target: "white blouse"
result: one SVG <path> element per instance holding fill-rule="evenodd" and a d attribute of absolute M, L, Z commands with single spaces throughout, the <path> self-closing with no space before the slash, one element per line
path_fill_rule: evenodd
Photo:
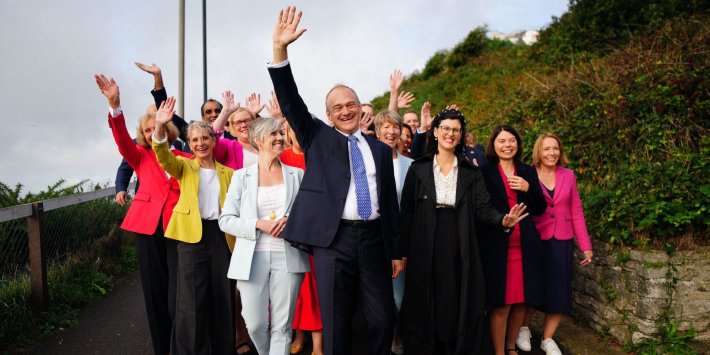
<path fill-rule="evenodd" d="M 284 183 L 279 185 L 267 186 L 263 187 L 259 185 L 257 195 L 257 214 L 259 219 L 266 220 L 277 220 L 283 217 L 285 210 L 285 202 L 286 188 Z M 273 237 L 272 235 L 262 231 L 256 242 L 254 251 L 284 251 L 284 239 Z"/>
<path fill-rule="evenodd" d="M 220 208 L 219 200 L 220 190 L 219 180 L 217 176 L 217 171 L 213 169 L 200 168 L 200 180 L 198 188 L 198 202 L 200 215 L 202 219 L 209 220 L 216 220 L 219 218 Z"/>
<path fill-rule="evenodd" d="M 252 152 L 245 149 L 243 149 L 243 168 L 245 168 L 250 166 L 256 163 L 258 159 L 258 155 Z"/>
<path fill-rule="evenodd" d="M 454 158 L 453 165 L 447 176 L 441 172 L 441 168 L 438 162 L 438 154 L 434 156 L 433 165 L 434 178 L 436 195 L 436 200 L 437 208 L 451 208 L 455 207 L 458 164 L 458 159 Z"/>

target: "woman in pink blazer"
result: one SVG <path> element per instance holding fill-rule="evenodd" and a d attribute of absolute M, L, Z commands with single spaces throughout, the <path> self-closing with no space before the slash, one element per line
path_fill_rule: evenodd
<path fill-rule="evenodd" d="M 584 256 L 579 265 L 587 265 L 592 262 L 593 252 L 585 221 L 582 204 L 579 195 L 575 176 L 572 170 L 564 167 L 568 162 L 560 139 L 555 135 L 548 133 L 538 136 L 533 149 L 533 161 L 547 205 L 545 212 L 539 216 L 533 216 L 533 220 L 543 242 L 544 247 L 545 301 L 543 310 L 545 314 L 542 348 L 548 354 L 562 354 L 552 338 L 558 326 L 563 314 L 569 314 L 571 307 L 571 280 L 573 265 L 573 239 L 575 238 Z M 527 351 L 531 350 L 530 333 L 527 322 L 535 310 L 529 307 L 525 324 L 521 329 L 516 343 L 521 350 Z"/>
<path fill-rule="evenodd" d="M 155 113 L 147 113 L 140 118 L 136 133 L 136 144 L 132 139 L 128 132 L 120 104 L 120 95 L 118 86 L 113 79 L 109 79 L 102 75 L 96 75 L 95 79 L 99 88 L 108 101 L 109 107 L 108 123 L 120 153 L 135 171 L 141 183 L 120 228 L 136 233 L 136 250 L 151 337 L 155 354 L 166 354 L 170 352 L 170 340 L 175 310 L 177 260 L 176 245 L 173 240 L 165 238 L 164 233 L 180 194 L 180 187 L 175 179 L 167 175 L 158 163 L 155 153 L 151 148 L 152 134 L 155 127 Z M 179 133 L 177 127 L 171 124 L 169 128 L 168 138 L 171 143 L 177 139 Z M 173 154 L 192 158 L 191 154 L 173 150 Z"/>

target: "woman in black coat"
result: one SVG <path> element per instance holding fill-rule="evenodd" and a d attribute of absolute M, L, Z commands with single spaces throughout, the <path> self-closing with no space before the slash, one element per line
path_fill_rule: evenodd
<path fill-rule="evenodd" d="M 531 218 L 524 220 L 509 233 L 503 233 L 499 229 L 486 227 L 480 232 L 484 237 L 479 239 L 479 246 L 481 251 L 486 288 L 486 304 L 490 312 L 491 335 L 496 355 L 516 353 L 515 342 L 525 314 L 525 306 L 540 306 L 543 300 L 542 241 Z M 520 162 L 522 151 L 522 141 L 517 131 L 509 125 L 496 126 L 490 136 L 486 149 L 487 165 L 481 169 L 492 205 L 500 212 L 505 212 L 514 204 L 523 203 L 528 206 L 531 214 L 536 216 L 544 213 L 546 206 L 535 168 Z"/>
<path fill-rule="evenodd" d="M 403 248 L 407 257 L 406 286 L 402 309 L 403 342 L 407 354 L 474 354 L 481 353 L 484 307 L 484 293 L 483 276 L 479 254 L 476 229 L 479 223 L 501 233 L 513 227 L 526 216 L 525 206 L 521 204 L 501 213 L 492 207 L 480 172 L 463 157 L 465 118 L 458 110 L 444 110 L 436 116 L 429 132 L 429 153 L 412 164 L 405 179 L 401 204 Z"/>

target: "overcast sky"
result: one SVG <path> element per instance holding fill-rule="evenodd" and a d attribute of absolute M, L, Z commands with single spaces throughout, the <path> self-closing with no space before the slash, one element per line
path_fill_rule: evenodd
<path fill-rule="evenodd" d="M 107 103 L 96 87 L 92 74 L 101 73 L 114 77 L 120 87 L 123 106 L 130 132 L 134 132 L 137 119 L 151 101 L 152 77 L 136 68 L 132 62 L 156 63 L 161 67 L 169 95 L 177 95 L 178 35 L 178 1 L 98 0 L 0 0 L 0 47 L 2 51 L 0 70 L 0 138 L 4 152 L 0 152 L 0 181 L 10 185 L 23 183 L 25 192 L 38 192 L 61 178 L 73 183 L 85 179 L 112 186 L 120 157 L 107 124 Z M 388 76 L 395 67 L 407 74 L 420 69 L 436 50 L 450 48 L 460 41 L 475 27 L 488 24 L 489 30 L 510 33 L 525 29 L 539 29 L 549 24 L 552 16 L 559 16 L 567 9 L 567 0 L 386 0 L 334 1 L 318 0 L 297 4 L 304 14 L 300 25 L 308 30 L 290 49 L 289 53 L 299 89 L 311 111 L 323 118 L 324 94 L 335 83 L 345 83 L 357 91 L 362 101 L 368 101 L 388 90 Z M 232 89 L 241 101 L 254 90 L 267 100 L 272 86 L 265 65 L 271 58 L 271 34 L 278 10 L 290 3 L 282 1 L 210 0 L 207 8 L 208 96 L 219 100 L 221 90 Z M 199 107 L 203 101 L 201 0 L 186 0 L 186 64 L 185 115 L 188 120 L 199 119 Z"/>

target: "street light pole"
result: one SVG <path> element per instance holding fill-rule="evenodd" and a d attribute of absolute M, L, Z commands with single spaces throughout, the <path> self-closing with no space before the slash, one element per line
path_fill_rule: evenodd
<path fill-rule="evenodd" d="M 207 100 L 207 38 L 206 15 L 206 0 L 202 0 L 203 30 L 203 102 Z"/>
<path fill-rule="evenodd" d="M 178 76 L 179 74 L 178 83 L 178 106 L 177 113 L 182 117 L 184 117 L 184 90 L 185 58 L 185 0 L 179 0 L 179 53 L 178 57 L 179 61 L 178 66 Z"/>

